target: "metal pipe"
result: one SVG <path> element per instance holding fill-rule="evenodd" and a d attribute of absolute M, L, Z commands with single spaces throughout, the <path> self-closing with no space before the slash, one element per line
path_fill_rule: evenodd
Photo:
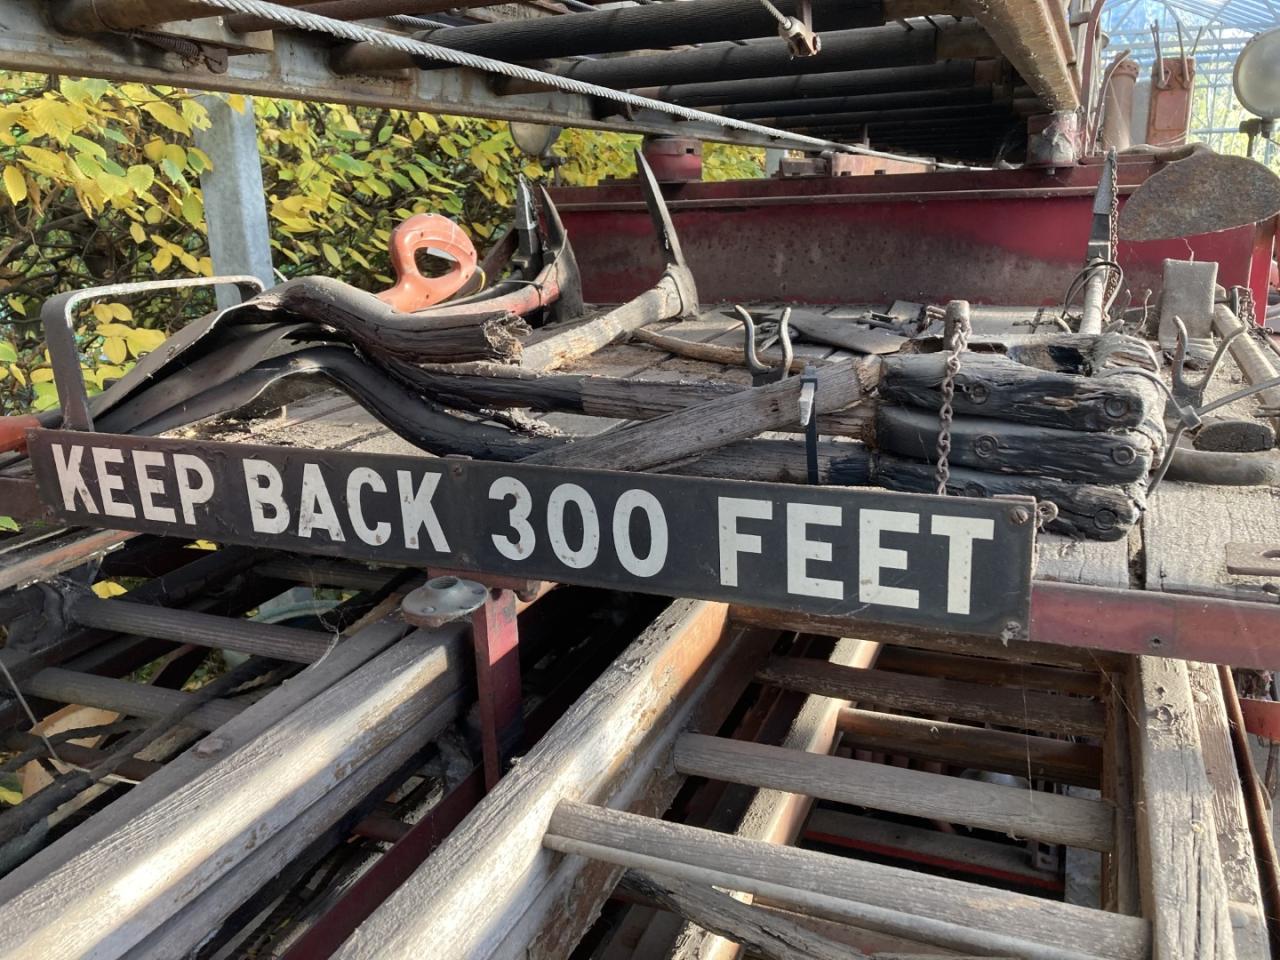
<path fill-rule="evenodd" d="M 912 109 L 928 107 L 968 106 L 1009 101 L 1008 92 L 1001 96 L 991 87 L 973 87 L 947 90 L 914 91 L 866 96 L 822 97 L 775 101 L 711 108 L 710 112 L 741 119 L 814 114 L 831 114 L 888 111 L 892 112 L 895 108 Z"/>
<path fill-rule="evenodd" d="M 222 10 L 199 0 L 59 0 L 48 5 L 54 26 L 68 33 L 85 34 L 128 30 L 164 22 L 188 20 L 217 16 Z"/>
<path fill-rule="evenodd" d="M 1111 272 L 1107 268 L 1100 266 L 1091 269 L 1085 284 L 1081 319 L 1078 326 L 1078 333 L 1083 334 L 1097 335 L 1102 333 L 1104 321 L 1107 279 Z"/>
<path fill-rule="evenodd" d="M 784 129 L 793 130 L 816 130 L 888 122 L 906 125 L 917 123 L 933 123 L 940 120 L 1001 118 L 1012 117 L 1010 103 L 1005 103 L 926 107 L 912 109 L 888 110 L 819 114 L 808 114 L 800 116 L 780 116 L 761 118 L 761 122 Z"/>
<path fill-rule="evenodd" d="M 283 5 L 295 7 L 307 13 L 343 20 L 384 19 L 402 16 L 421 16 L 496 5 L 502 0 L 322 0 L 318 2 L 287 0 Z M 276 25 L 270 19 L 249 15 L 234 15 L 225 20 L 227 27 L 237 32 L 248 32 L 271 29 Z"/>
<path fill-rule="evenodd" d="M 568 15 L 453 27 L 431 31 L 424 39 L 443 47 L 506 60 L 526 61 L 740 39 L 777 36 L 778 22 L 761 4 L 739 0 L 699 0 L 693 3 L 650 4 Z M 880 25 L 884 22 L 879 0 L 811 0 L 815 28 L 825 32 Z M 778 5 L 786 16 L 796 15 L 797 0 L 779 0 Z"/>
<path fill-rule="evenodd" d="M 121 600 L 110 600 L 85 595 L 72 601 L 69 613 L 72 620 L 83 626 L 215 648 L 224 648 L 252 655 L 303 663 L 315 662 L 329 649 L 332 637 L 319 632 L 212 615 L 187 610 L 162 608 Z"/>
<path fill-rule="evenodd" d="M 785 41 L 779 38 L 749 40 L 742 45 L 708 44 L 696 50 L 630 57 L 564 62 L 551 65 L 547 73 L 615 89 L 780 76 L 931 64 L 951 58 L 997 57 L 1000 51 L 974 21 L 943 23 L 936 30 L 923 21 L 910 21 L 911 30 L 898 24 L 824 34 L 822 53 L 815 57 L 791 58 Z M 536 85 L 504 84 L 502 93 L 525 93 L 539 89 Z"/>
<path fill-rule="evenodd" d="M 1274 353 L 1266 349 L 1250 335 L 1251 331 L 1246 330 L 1245 335 L 1233 337 L 1229 349 L 1230 354 L 1250 384 L 1262 383 L 1277 376 L 1277 366 Z M 1226 305 L 1219 304 L 1214 307 L 1213 324 L 1214 331 L 1225 339 L 1244 325 Z M 1280 411 L 1280 387 L 1272 387 L 1261 392 L 1259 400 L 1269 410 Z M 1280 435 L 1280 412 L 1268 418 Z"/>
<path fill-rule="evenodd" d="M 731 81 L 666 85 L 634 91 L 643 95 L 688 106 L 701 106 L 787 100 L 813 96 L 851 96 L 895 93 L 912 90 L 928 90 L 979 85 L 995 82 L 995 76 L 978 76 L 992 71 L 976 70 L 979 60 L 949 60 L 940 63 L 896 68 L 866 69 Z"/>

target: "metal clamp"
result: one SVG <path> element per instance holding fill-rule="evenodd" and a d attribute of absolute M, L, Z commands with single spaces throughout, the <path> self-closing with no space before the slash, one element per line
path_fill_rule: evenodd
<path fill-rule="evenodd" d="M 44 301 L 40 313 L 62 413 L 63 427 L 70 430 L 93 431 L 93 423 L 74 330 L 73 311 L 79 305 L 101 299 L 156 291 L 230 284 L 239 287 L 243 301 L 262 291 L 265 285 L 256 277 L 246 275 L 207 277 L 199 277 L 115 284 L 64 292 Z"/>
<path fill-rule="evenodd" d="M 1175 352 L 1172 363 L 1172 394 L 1179 402 L 1198 407 L 1203 403 L 1205 388 L 1215 375 L 1221 364 L 1227 351 L 1234 340 L 1246 331 L 1242 325 L 1225 338 L 1216 350 L 1203 376 L 1195 381 L 1187 380 L 1185 362 L 1190 337 L 1181 318 L 1175 317 L 1174 322 L 1176 326 L 1176 341 Z"/>
<path fill-rule="evenodd" d="M 817 370 L 812 364 L 806 364 L 802 376 L 802 384 L 798 402 L 799 406 L 800 423 L 805 429 L 806 459 L 809 485 L 818 485 L 820 481 L 817 450 L 818 434 L 816 404 Z"/>

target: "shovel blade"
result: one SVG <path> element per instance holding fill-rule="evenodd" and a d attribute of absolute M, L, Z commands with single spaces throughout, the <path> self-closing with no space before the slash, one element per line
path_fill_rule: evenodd
<path fill-rule="evenodd" d="M 1120 211 L 1118 227 L 1119 238 L 1130 241 L 1151 241 L 1217 232 L 1266 220 L 1280 212 L 1280 179 L 1265 166 L 1247 157 L 1223 155 L 1202 151 L 1168 165 L 1142 183 L 1128 198 Z"/>

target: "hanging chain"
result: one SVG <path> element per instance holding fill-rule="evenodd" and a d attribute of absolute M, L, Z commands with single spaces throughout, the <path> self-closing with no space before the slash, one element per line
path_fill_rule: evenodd
<path fill-rule="evenodd" d="M 936 469 L 937 485 L 936 492 L 940 495 L 946 495 L 948 482 L 950 478 L 949 459 L 952 444 L 951 437 L 955 383 L 961 364 L 961 354 L 966 349 L 971 329 L 967 310 L 958 313 L 952 334 L 950 349 L 945 362 L 945 373 L 940 389 L 942 401 L 939 414 L 940 427 L 937 445 L 937 458 Z"/>
<path fill-rule="evenodd" d="M 1237 296 L 1239 312 L 1238 318 L 1245 326 L 1246 330 L 1252 333 L 1256 325 L 1256 311 L 1252 288 L 1243 285 L 1234 287 Z"/>
<path fill-rule="evenodd" d="M 1108 258 L 1113 264 L 1118 262 L 1118 234 L 1119 190 L 1116 152 L 1109 151 L 1107 161 L 1110 167 L 1112 187 L 1108 223 Z M 1107 268 L 1107 281 L 1104 296 L 1104 302 L 1108 303 L 1112 301 L 1121 281 L 1121 276 L 1118 270 Z"/>

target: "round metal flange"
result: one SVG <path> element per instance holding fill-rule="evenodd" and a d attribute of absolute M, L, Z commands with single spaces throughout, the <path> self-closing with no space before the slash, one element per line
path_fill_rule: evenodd
<path fill-rule="evenodd" d="M 485 603 L 488 593 L 487 588 L 477 582 L 452 576 L 441 576 L 434 578 L 407 594 L 402 602 L 401 611 L 405 621 L 418 626 L 435 627 L 467 617 Z"/>

